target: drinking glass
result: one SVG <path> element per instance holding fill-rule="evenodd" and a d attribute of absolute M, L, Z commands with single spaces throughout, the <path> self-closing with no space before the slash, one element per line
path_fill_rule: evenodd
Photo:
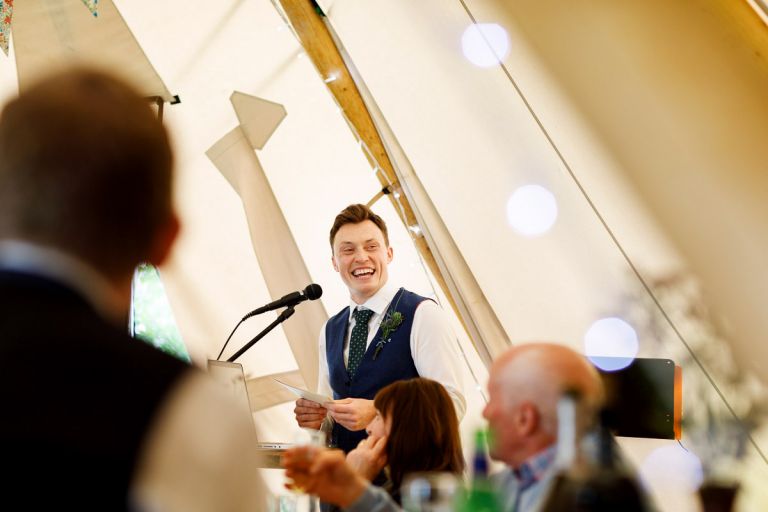
<path fill-rule="evenodd" d="M 297 512 L 297 496 L 293 494 L 280 494 L 271 497 L 268 502 L 268 512 Z"/>
<path fill-rule="evenodd" d="M 403 507 L 407 512 L 453 512 L 457 493 L 460 483 L 456 475 L 446 472 L 420 472 L 406 475 L 401 486 L 401 495 Z"/>
<path fill-rule="evenodd" d="M 302 428 L 295 435 L 293 441 L 293 446 L 311 446 L 319 448 L 326 448 L 326 433 L 320 430 Z M 296 505 L 295 512 L 317 512 L 319 509 L 319 501 L 317 497 L 304 494 L 302 489 L 295 489 L 296 497 Z"/>

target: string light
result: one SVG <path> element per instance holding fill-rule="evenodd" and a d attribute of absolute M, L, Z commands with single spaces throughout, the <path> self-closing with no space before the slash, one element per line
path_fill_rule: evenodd
<path fill-rule="evenodd" d="M 505 29 L 500 25 L 493 23 L 471 24 L 464 32 L 462 36 L 462 49 L 465 56 L 469 61 L 479 67 L 491 67 L 497 65 L 506 57 L 509 52 L 509 38 Z"/>
<path fill-rule="evenodd" d="M 669 445 L 657 448 L 648 455 L 640 466 L 639 472 L 641 481 L 647 485 L 666 490 L 676 490 L 683 489 L 689 492 L 695 492 L 704 481 L 704 472 L 701 460 L 694 454 L 677 445 Z"/>
<path fill-rule="evenodd" d="M 539 185 L 526 185 L 516 189 L 508 201 L 506 207 L 507 219 L 510 225 L 518 234 L 528 237 L 535 237 L 540 236 L 548 232 L 556 222 L 558 214 L 557 202 L 554 195 L 547 189 Z"/>
<path fill-rule="evenodd" d="M 605 371 L 615 371 L 629 366 L 634 360 L 637 355 L 639 346 L 637 333 L 633 327 L 622 319 L 614 317 L 600 319 L 593 323 L 584 336 L 585 354 L 595 366 Z"/>

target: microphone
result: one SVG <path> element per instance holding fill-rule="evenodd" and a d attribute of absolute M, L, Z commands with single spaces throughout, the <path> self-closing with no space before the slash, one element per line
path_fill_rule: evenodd
<path fill-rule="evenodd" d="M 276 309 L 284 307 L 292 307 L 306 300 L 316 300 L 322 296 L 322 288 L 317 284 L 312 283 L 306 287 L 301 291 L 292 292 L 278 299 L 252 311 L 243 317 L 243 320 Z"/>

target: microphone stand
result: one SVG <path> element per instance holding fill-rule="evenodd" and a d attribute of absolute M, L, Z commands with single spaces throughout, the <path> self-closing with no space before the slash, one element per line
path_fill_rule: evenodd
<path fill-rule="evenodd" d="M 289 306 L 280 314 L 276 320 L 269 325 L 227 360 L 229 362 L 233 362 L 268 333 L 278 325 L 293 315 L 295 306 Z"/>

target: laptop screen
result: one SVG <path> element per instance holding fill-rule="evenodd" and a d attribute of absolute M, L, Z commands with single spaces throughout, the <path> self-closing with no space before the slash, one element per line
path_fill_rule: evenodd
<path fill-rule="evenodd" d="M 253 423 L 253 419 L 244 371 L 241 364 L 214 360 L 208 360 L 208 372 L 215 381 L 221 383 L 234 399 L 243 415 L 247 415 L 250 422 Z"/>

